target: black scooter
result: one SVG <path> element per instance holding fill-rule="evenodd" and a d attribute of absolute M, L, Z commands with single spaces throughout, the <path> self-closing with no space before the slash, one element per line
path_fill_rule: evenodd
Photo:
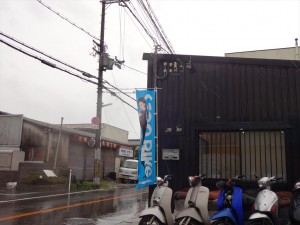
<path fill-rule="evenodd" d="M 294 185 L 292 201 L 289 210 L 289 215 L 291 223 L 289 224 L 297 225 L 295 224 L 300 224 L 300 178 Z"/>

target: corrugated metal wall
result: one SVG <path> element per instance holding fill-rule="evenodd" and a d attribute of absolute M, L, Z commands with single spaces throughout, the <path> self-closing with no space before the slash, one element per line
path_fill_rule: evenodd
<path fill-rule="evenodd" d="M 300 174 L 300 76 L 300 62 L 296 61 L 212 57 L 177 55 L 157 55 L 157 76 L 158 98 L 159 156 L 158 160 L 159 166 L 159 175 L 170 173 L 174 174 L 172 185 L 177 188 L 187 185 L 187 176 L 199 173 L 199 142 L 198 131 L 213 131 L 240 130 L 285 130 L 286 140 L 288 182 L 293 182 Z M 161 152 L 162 148 L 171 148 L 180 149 L 180 161 L 162 161 Z M 144 54 L 144 59 L 148 61 L 148 88 L 154 88 L 153 54 Z M 183 66 L 184 73 L 169 72 L 164 76 L 164 70 L 171 61 Z M 179 126 L 183 131 L 177 132 Z M 187 68 L 191 63 L 191 69 Z"/>

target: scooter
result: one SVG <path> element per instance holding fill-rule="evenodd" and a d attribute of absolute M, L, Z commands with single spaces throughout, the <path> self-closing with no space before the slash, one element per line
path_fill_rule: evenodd
<path fill-rule="evenodd" d="M 228 179 L 226 182 L 220 181 L 215 185 L 222 190 L 218 198 L 217 207 L 218 211 L 211 216 L 210 220 L 213 225 L 220 224 L 226 224 L 243 225 L 245 217 L 246 211 L 243 210 L 249 205 L 253 205 L 254 199 L 244 194 L 242 188 L 237 186 L 237 181 L 240 181 L 245 176 L 241 175 L 242 176 L 237 176 L 232 179 Z"/>
<path fill-rule="evenodd" d="M 300 178 L 294 185 L 293 191 L 293 195 L 291 204 L 289 210 L 289 216 L 291 223 L 289 224 L 300 224 Z"/>
<path fill-rule="evenodd" d="M 203 186 L 202 185 L 202 179 L 206 176 L 204 175 L 200 175 L 198 176 L 191 176 L 188 178 L 189 180 L 190 187 L 186 196 L 184 204 L 184 209 L 177 214 L 175 221 L 175 225 L 195 225 L 200 223 L 203 224 L 210 224 L 209 221 L 208 207 L 209 189 Z"/>
<path fill-rule="evenodd" d="M 283 178 L 277 178 L 275 176 L 271 177 L 263 177 L 259 179 L 257 183 L 259 188 L 259 192 L 255 200 L 255 211 L 249 218 L 248 222 L 252 225 L 257 224 L 278 225 L 279 225 L 278 214 L 278 197 L 275 192 L 274 193 L 271 189 L 271 185 L 282 179 Z"/>
<path fill-rule="evenodd" d="M 151 197 L 151 201 L 150 206 L 142 211 L 140 215 L 141 221 L 140 219 L 139 225 L 149 225 L 153 224 L 160 225 L 164 224 L 169 225 L 173 225 L 174 223 L 174 218 L 171 211 L 172 189 L 168 187 L 168 182 L 171 178 L 171 176 L 169 175 L 165 175 L 164 179 L 157 177 L 156 186 Z"/>

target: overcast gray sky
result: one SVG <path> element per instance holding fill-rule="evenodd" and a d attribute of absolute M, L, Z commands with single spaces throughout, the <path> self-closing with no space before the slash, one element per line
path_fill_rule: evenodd
<path fill-rule="evenodd" d="M 200 0 L 149 0 L 149 1 L 177 54 L 221 56 L 228 52 L 248 51 L 253 50 L 292 47 L 296 37 L 300 38 L 300 0 Z M 5 45 L 0 42 L 0 111 L 23 115 L 30 118 L 46 122 L 60 124 L 60 118 L 64 116 L 64 123 L 90 123 L 92 117 L 96 116 L 96 102 L 97 92 L 96 85 L 88 83 L 60 71 L 51 68 Z M 56 15 L 35 0 L 0 0 L 0 31 L 9 35 L 65 62 L 94 75 L 98 74 L 98 65 L 97 58 L 91 56 L 93 44 L 92 38 Z M 146 74 L 147 68 L 147 62 L 142 60 L 142 53 L 147 52 L 153 52 L 153 44 L 136 22 L 131 19 L 118 4 L 113 4 L 106 11 L 105 39 L 109 54 L 125 60 L 125 65 L 132 67 Z M 43 2 L 93 35 L 100 37 L 100 26 L 101 4 L 98 0 L 43 0 Z M 137 112 L 121 102 L 117 98 L 104 93 L 102 102 L 114 104 L 103 108 L 103 122 L 129 131 L 129 138 L 139 138 L 139 125 Z M 112 71 L 106 71 L 103 78 L 119 88 L 146 88 L 146 75 L 126 68 L 120 69 L 116 68 Z M 121 97 L 135 107 L 135 102 L 126 97 Z M 4 37 L 0 36 L 5 42 L 14 43 Z M 32 54 L 42 56 L 36 53 Z"/>

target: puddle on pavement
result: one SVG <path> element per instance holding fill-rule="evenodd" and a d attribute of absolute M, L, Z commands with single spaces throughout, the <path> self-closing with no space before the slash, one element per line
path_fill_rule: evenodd
<path fill-rule="evenodd" d="M 142 195 L 138 197 L 131 199 L 115 199 L 111 201 L 105 203 L 103 202 L 95 204 L 90 205 L 86 207 L 81 207 L 77 209 L 70 209 L 68 217 L 70 218 L 64 220 L 63 225 L 120 225 L 120 224 L 138 220 L 138 216 L 142 210 L 148 205 L 147 199 L 147 195 Z"/>

